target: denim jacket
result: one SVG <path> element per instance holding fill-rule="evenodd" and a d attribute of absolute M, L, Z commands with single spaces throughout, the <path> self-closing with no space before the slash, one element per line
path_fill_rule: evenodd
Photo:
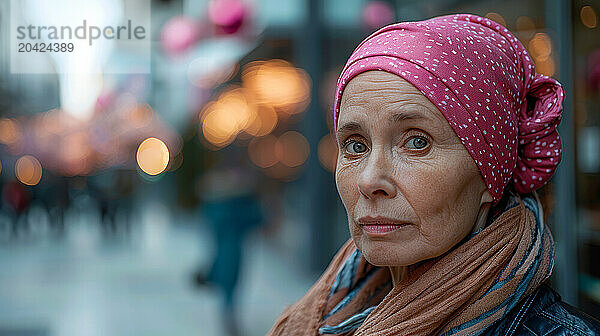
<path fill-rule="evenodd" d="M 554 336 L 571 335 L 600 335 L 600 321 L 592 317 L 572 306 L 562 301 L 560 295 L 544 282 L 532 294 L 525 298 L 516 306 L 512 309 L 506 317 L 498 321 L 488 328 L 483 335 L 492 336 L 550 335 Z"/>

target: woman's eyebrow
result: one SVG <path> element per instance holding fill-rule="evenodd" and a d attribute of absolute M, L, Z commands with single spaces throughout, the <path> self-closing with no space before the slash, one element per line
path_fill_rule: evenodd
<path fill-rule="evenodd" d="M 350 132 L 362 132 L 362 128 L 361 125 L 355 122 L 348 122 L 339 127 L 337 132 L 345 131 Z"/>
<path fill-rule="evenodd" d="M 408 111 L 406 112 L 396 113 L 392 115 L 391 116 L 391 120 L 396 123 L 401 121 L 415 119 L 422 119 L 431 120 L 431 119 L 419 112 Z"/>
<path fill-rule="evenodd" d="M 391 120 L 395 123 L 406 120 L 417 120 L 421 119 L 426 120 L 433 121 L 433 119 L 426 115 L 422 113 L 410 110 L 412 111 L 407 111 L 395 113 L 390 116 Z M 363 130 L 360 124 L 356 122 L 347 122 L 338 128 L 337 132 L 343 132 L 341 131 L 352 132 L 362 132 Z"/>

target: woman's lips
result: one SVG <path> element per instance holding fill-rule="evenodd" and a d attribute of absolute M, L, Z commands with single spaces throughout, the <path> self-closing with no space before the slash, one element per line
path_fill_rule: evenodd
<path fill-rule="evenodd" d="M 407 222 L 387 217 L 381 216 L 371 217 L 373 216 L 366 216 L 358 219 L 358 223 L 365 232 L 373 236 L 379 236 L 387 234 L 398 230 L 411 224 L 407 223 Z"/>
<path fill-rule="evenodd" d="M 374 225 L 361 225 L 364 231 L 365 231 L 372 234 L 384 234 L 392 232 L 397 230 L 405 226 L 406 226 L 406 224 L 394 225 L 381 224 L 376 224 Z"/>

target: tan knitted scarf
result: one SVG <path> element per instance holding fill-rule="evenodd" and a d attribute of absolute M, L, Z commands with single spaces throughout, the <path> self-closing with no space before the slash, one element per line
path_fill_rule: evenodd
<path fill-rule="evenodd" d="M 522 298 L 534 291 L 552 272 L 554 249 L 551 233 L 543 222 L 542 210 L 537 196 L 527 197 L 516 197 L 512 206 L 501 213 L 487 226 L 477 234 L 441 256 L 427 260 L 411 267 L 408 278 L 390 289 L 357 329 L 340 334 L 347 335 L 474 335 L 484 330 L 502 317 Z M 344 261 L 355 252 L 356 247 L 351 239 L 342 246 L 320 278 L 300 300 L 285 309 L 267 335 L 274 336 L 319 335 L 319 329 L 331 321 L 323 318 L 342 297 L 330 298 L 331 288 Z M 381 283 L 381 279 L 364 286 L 361 291 L 373 291 L 373 285 Z M 347 315 L 353 309 L 346 307 Z"/>

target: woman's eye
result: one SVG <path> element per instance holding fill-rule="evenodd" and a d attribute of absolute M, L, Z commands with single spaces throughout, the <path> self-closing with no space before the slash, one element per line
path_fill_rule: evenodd
<path fill-rule="evenodd" d="M 407 143 L 408 147 L 412 149 L 422 149 L 428 146 L 428 140 L 425 138 L 420 136 L 416 136 L 411 138 L 410 138 Z"/>
<path fill-rule="evenodd" d="M 360 154 L 366 151 L 367 147 L 364 143 L 353 140 L 351 140 L 346 144 L 345 149 L 348 153 L 353 154 Z"/>

